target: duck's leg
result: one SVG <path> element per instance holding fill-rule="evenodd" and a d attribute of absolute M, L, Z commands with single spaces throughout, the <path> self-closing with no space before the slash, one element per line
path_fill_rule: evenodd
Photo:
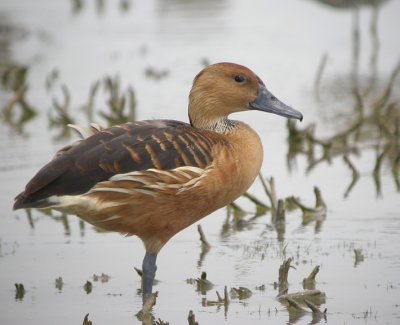
<path fill-rule="evenodd" d="M 157 268 L 156 263 L 157 254 L 151 254 L 146 252 L 145 256 L 143 260 L 142 269 L 142 280 L 143 300 L 143 304 L 151 294 L 152 292 L 153 280 L 154 280 Z"/>

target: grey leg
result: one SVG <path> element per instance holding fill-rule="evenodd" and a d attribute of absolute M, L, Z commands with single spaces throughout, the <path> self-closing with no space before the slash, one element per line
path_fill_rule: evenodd
<path fill-rule="evenodd" d="M 146 252 L 145 256 L 143 260 L 142 269 L 143 274 L 142 275 L 142 280 L 143 300 L 143 304 L 151 294 L 152 292 L 153 280 L 154 280 L 157 268 L 156 263 L 157 254 L 150 254 Z"/>

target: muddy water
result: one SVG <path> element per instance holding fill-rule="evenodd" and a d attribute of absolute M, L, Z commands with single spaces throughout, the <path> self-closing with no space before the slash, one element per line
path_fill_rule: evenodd
<path fill-rule="evenodd" d="M 56 107 L 68 107 L 68 114 L 76 124 L 88 124 L 87 104 L 91 87 L 100 79 L 90 120 L 106 125 L 111 122 L 98 113 L 108 113 L 108 92 L 102 78 L 119 76 L 121 92 L 134 88 L 137 119 L 166 118 L 186 120 L 187 97 L 193 76 L 208 62 L 229 61 L 241 63 L 255 70 L 276 96 L 303 112 L 305 121 L 294 126 L 297 136 L 289 138 L 285 119 L 260 113 L 240 113 L 236 117 L 252 125 L 261 136 L 265 149 L 263 177 L 274 177 L 277 196 L 282 199 L 293 195 L 310 208 L 314 206 L 314 186 L 318 186 L 327 205 L 327 214 L 303 221 L 301 209 L 286 212 L 285 229 L 271 222 L 271 212 L 255 217 L 255 205 L 242 197 L 236 202 L 248 214 L 236 219 L 223 208 L 200 222 L 212 248 L 204 255 L 195 225 L 178 234 L 159 254 L 157 275 L 159 296 L 153 315 L 172 324 L 185 324 L 189 310 L 193 310 L 200 324 L 328 323 L 335 324 L 400 323 L 400 209 L 398 175 L 399 138 L 398 133 L 400 85 L 396 72 L 400 51 L 398 38 L 400 3 L 395 0 L 383 2 L 379 7 L 337 8 L 324 1 L 201 1 L 12 1 L 0 2 L 0 55 L 2 71 L 11 64 L 28 66 L 26 101 L 37 114 L 23 123 L 18 120 L 23 111 L 17 103 L 10 119 L 5 118 L 4 108 L 16 92 L 3 85 L 1 89 L 0 166 L 0 324 L 81 324 L 87 312 L 94 324 L 140 324 L 135 315 L 141 305 L 140 280 L 132 267 L 140 267 L 144 250 L 138 238 L 125 238 L 117 234 L 101 232 L 71 216 L 11 210 L 13 198 L 37 169 L 49 160 L 57 148 L 73 140 L 62 136 L 64 120 L 57 123 L 60 114 Z M 288 280 L 288 293 L 303 291 L 302 281 L 316 265 L 321 266 L 314 287 L 326 294 L 319 309 L 328 309 L 325 316 L 313 315 L 309 310 L 298 313 L 277 298 L 278 267 L 289 257 L 293 258 Z M 247 287 L 253 294 L 247 299 L 232 298 L 228 308 L 205 302 L 218 300 L 215 291 L 223 293 L 225 287 Z M 215 286 L 209 291 L 201 293 L 186 279 L 199 277 L 203 270 Z M 270 201 L 258 180 L 249 192 L 269 205 Z M 108 281 L 94 281 L 93 274 L 109 274 Z M 14 283 L 23 283 L 25 294 L 16 294 Z M 84 287 L 87 280 L 94 286 L 89 294 Z M 355 249 L 360 249 L 364 259 L 355 259 Z M 55 282 L 61 276 L 62 284 Z"/>

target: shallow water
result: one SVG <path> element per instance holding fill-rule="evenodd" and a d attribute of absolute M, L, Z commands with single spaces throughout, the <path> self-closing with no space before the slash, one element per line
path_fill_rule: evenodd
<path fill-rule="evenodd" d="M 249 213 L 240 219 L 227 218 L 227 209 L 221 209 L 200 222 L 212 248 L 203 256 L 196 225 L 190 227 L 173 238 L 159 254 L 156 290 L 160 292 L 152 315 L 172 324 L 185 324 L 189 310 L 193 310 L 200 324 L 322 323 L 341 324 L 395 324 L 400 322 L 400 209 L 399 190 L 395 175 L 400 173 L 399 165 L 393 167 L 399 154 L 399 137 L 396 128 L 400 110 L 400 80 L 394 73 L 400 56 L 398 37 L 400 4 L 397 0 L 387 1 L 375 9 L 364 5 L 358 10 L 332 7 L 316 1 L 306 0 L 248 2 L 236 0 L 201 1 L 158 0 L 144 1 L 34 1 L 10 0 L 0 2 L 0 63 L 28 65 L 26 100 L 38 114 L 23 125 L 5 121 L 3 108 L 14 92 L 0 87 L 0 324 L 81 324 L 87 312 L 94 324 L 140 324 L 135 315 L 141 306 L 140 280 L 132 267 L 140 267 L 144 251 L 141 242 L 136 238 L 101 232 L 71 216 L 47 215 L 33 210 L 30 219 L 24 211 L 11 211 L 13 199 L 37 170 L 52 157 L 55 150 L 74 138 L 57 138 L 62 131 L 59 125 L 49 128 L 49 116 L 58 117 L 53 98 L 62 106 L 65 102 L 62 84 L 70 94 L 69 113 L 77 124 L 89 123 L 84 110 L 93 83 L 106 76 L 119 76 L 122 92 L 132 85 L 137 100 L 136 119 L 165 118 L 186 120 L 187 97 L 194 75 L 208 62 L 231 61 L 246 65 L 256 72 L 278 98 L 304 112 L 304 121 L 295 128 L 302 130 L 315 123 L 314 141 L 289 139 L 285 119 L 260 113 L 240 113 L 234 117 L 246 121 L 260 134 L 266 151 L 262 171 L 265 177 L 274 177 L 278 198 L 296 196 L 307 206 L 314 206 L 313 186 L 318 186 L 328 207 L 326 217 L 303 224 L 301 210 L 286 211 L 285 231 L 278 233 L 269 213 L 254 218 L 255 206 L 243 197 L 236 202 Z M 302 280 L 319 264 L 316 287 L 327 295 L 320 309 L 328 312 L 319 318 L 310 312 L 296 313 L 276 298 L 279 265 L 291 256 L 293 267 L 289 272 L 289 293 L 303 291 Z M 359 134 L 346 137 L 348 144 L 344 150 L 340 140 L 333 143 L 329 159 L 318 160 L 323 154 L 321 143 L 349 128 L 359 115 L 357 98 L 361 98 L 364 116 Z M 246 300 L 232 299 L 228 307 L 204 305 L 204 300 L 217 301 L 216 291 L 223 293 L 225 287 L 248 287 L 254 293 Z M 98 112 L 107 112 L 107 92 L 102 82 L 95 97 L 92 121 L 107 125 Z M 186 283 L 186 279 L 199 277 L 203 270 L 215 286 L 205 294 L 196 291 L 196 285 Z M 268 204 L 268 199 L 258 179 L 249 192 Z M 370 114 L 389 87 L 391 91 L 378 116 Z M 353 174 L 344 157 L 354 165 L 359 176 L 349 191 Z M 16 297 L 14 283 L 22 283 L 27 291 L 23 296 Z M 109 274 L 109 282 L 93 281 L 93 274 Z M 354 249 L 360 249 L 365 259 L 356 263 Z M 388 136 L 378 120 L 379 115 L 388 123 Z M 91 293 L 85 293 L 84 284 L 89 280 L 93 285 Z M 62 289 L 55 287 L 57 277 L 64 279 Z M 300 150 L 296 150 L 295 141 L 303 141 Z M 315 159 L 310 158 L 309 147 L 314 148 Z M 394 83 L 387 87 L 391 74 Z M 21 110 L 15 108 L 15 120 Z M 256 290 L 263 284 L 266 290 Z"/>

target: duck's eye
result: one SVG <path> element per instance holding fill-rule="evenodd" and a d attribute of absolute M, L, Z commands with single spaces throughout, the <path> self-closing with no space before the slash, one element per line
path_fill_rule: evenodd
<path fill-rule="evenodd" d="M 241 84 L 245 82 L 246 80 L 246 78 L 242 75 L 236 75 L 234 78 L 234 79 L 236 82 Z"/>

